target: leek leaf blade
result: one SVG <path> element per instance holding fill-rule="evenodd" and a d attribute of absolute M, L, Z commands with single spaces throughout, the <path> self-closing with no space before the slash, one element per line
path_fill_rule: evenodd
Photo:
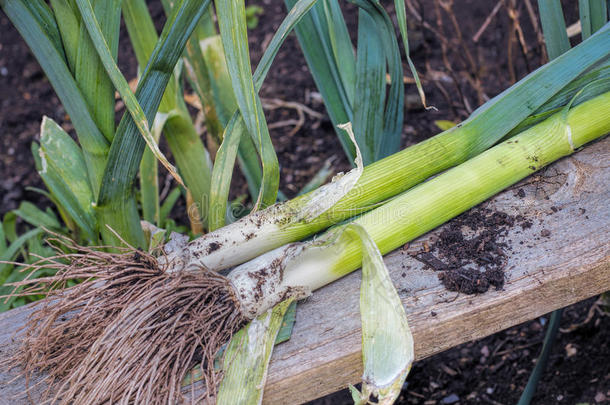
<path fill-rule="evenodd" d="M 369 164 L 377 160 L 377 149 L 376 140 L 382 132 L 384 115 L 383 104 L 385 97 L 385 72 L 385 53 L 381 45 L 381 35 L 378 31 L 376 21 L 365 11 L 361 9 L 359 13 L 358 24 L 358 43 L 356 69 L 357 68 L 354 109 L 354 128 L 357 142 L 361 147 L 365 164 Z"/>
<path fill-rule="evenodd" d="M 95 194 L 97 195 L 98 187 L 101 182 L 106 162 L 106 158 L 108 151 L 108 142 L 99 130 L 86 106 L 87 104 L 69 68 L 63 48 L 58 28 L 51 12 L 42 0 L 0 0 L 0 6 L 18 30 L 30 48 L 46 74 L 73 123 L 84 154 L 90 181 Z"/>
<path fill-rule="evenodd" d="M 39 173 L 53 196 L 58 202 L 60 207 L 71 217 L 88 238 L 96 240 L 95 234 L 96 224 L 95 216 L 92 206 L 94 196 L 87 175 L 85 161 L 81 150 L 69 135 L 56 123 L 48 117 L 44 117 L 41 126 L 40 147 L 37 152 L 41 163 Z"/>
<path fill-rule="evenodd" d="M 207 217 L 210 183 L 210 172 L 209 155 L 194 126 L 190 115 L 182 97 L 181 88 L 179 79 L 181 62 L 174 69 L 173 77 L 169 82 L 162 99 L 158 112 L 169 116 L 164 125 L 158 129 L 164 131 L 166 139 L 187 189 L 191 192 L 192 198 L 196 207 L 203 226 L 207 226 Z M 138 62 L 141 67 L 145 65 L 153 52 L 158 36 L 146 4 L 145 0 L 126 0 L 124 4 L 125 19 L 131 41 L 136 52 Z M 147 174 L 141 171 L 141 176 Z M 158 137 L 153 133 L 158 142 Z M 192 37 L 188 42 L 192 41 Z"/>
<path fill-rule="evenodd" d="M 229 122 L 226 128 L 222 143 L 217 153 L 211 180 L 212 186 L 210 192 L 209 219 L 208 225 L 211 232 L 225 225 L 225 214 L 234 164 L 237 154 L 241 138 L 247 135 L 247 130 L 244 123 L 236 113 Z"/>
<path fill-rule="evenodd" d="M 326 22 L 328 28 L 329 38 L 335 62 L 338 68 L 339 75 L 344 86 L 348 102 L 353 106 L 356 77 L 356 61 L 352 44 L 347 26 L 337 0 L 323 0 Z"/>
<path fill-rule="evenodd" d="M 51 0 L 50 3 L 55 15 L 56 20 L 62 22 L 57 26 L 61 35 L 61 39 L 68 63 L 71 71 L 75 72 L 76 61 L 80 31 L 80 22 L 78 21 L 77 12 L 72 6 L 71 0 Z"/>
<path fill-rule="evenodd" d="M 377 396 L 379 404 L 392 404 L 400 392 L 414 359 L 414 350 L 413 337 L 410 330 L 404 308 L 383 261 L 382 255 L 365 228 L 360 225 L 354 223 L 346 226 L 346 232 L 355 233 L 362 243 L 362 281 L 360 297 L 360 308 L 362 324 L 362 352 L 364 367 L 363 379 L 362 398 L 368 400 L 371 395 Z"/>
<path fill-rule="evenodd" d="M 78 37 L 74 75 L 85 98 L 88 107 L 98 127 L 107 140 L 111 143 L 115 130 L 115 93 L 113 84 L 106 72 L 102 63 L 91 40 L 85 24 L 80 24 Z M 99 23 L 101 36 L 108 45 L 109 49 L 109 58 L 115 61 L 117 60 L 121 9 L 120 4 L 122 0 L 93 0 L 91 4 L 94 15 Z"/>
<path fill-rule="evenodd" d="M 124 102 L 126 107 L 131 115 L 134 122 L 149 148 L 155 156 L 166 168 L 176 181 L 182 185 L 185 185 L 176 169 L 167 159 L 158 146 L 150 130 L 146 115 L 142 107 L 131 90 L 127 81 L 116 64 L 108 44 L 104 37 L 102 30 L 89 0 L 76 0 L 78 6 L 85 25 L 88 31 L 92 41 L 108 75 Z"/>
<path fill-rule="evenodd" d="M 256 146 L 262 163 L 263 175 L 260 192 L 256 204 L 256 209 L 263 208 L 276 202 L 279 185 L 279 164 L 271 140 L 261 102 L 255 87 L 251 71 L 246 25 L 245 6 L 244 1 L 230 1 L 216 0 L 216 7 L 220 31 L 227 61 L 227 66 L 232 79 L 232 85 L 238 106 L 246 127 Z"/>
<path fill-rule="evenodd" d="M 407 20 L 406 17 L 405 0 L 394 0 L 396 14 L 405 52 L 406 57 L 409 68 L 412 74 L 423 105 L 426 109 L 431 108 L 427 106 L 425 93 L 416 69 L 410 56 L 410 52 L 408 38 Z"/>
<path fill-rule="evenodd" d="M 283 317 L 293 300 L 289 299 L 277 305 L 252 321 L 233 336 L 223 356 L 223 362 L 224 376 L 218 391 L 217 404 L 221 405 L 238 404 L 261 404 L 267 373 L 267 369 L 278 332 L 282 324 Z"/>
<path fill-rule="evenodd" d="M 554 59 L 565 52 L 570 49 L 570 44 L 568 36 L 563 12 L 561 2 L 554 0 L 538 0 L 541 23 L 547 51 L 550 60 Z"/>
<path fill-rule="evenodd" d="M 123 238 L 132 245 L 144 247 L 146 242 L 138 221 L 137 207 L 133 193 L 133 186 L 146 145 L 144 140 L 130 115 L 125 113 L 115 134 L 111 148 L 97 204 L 98 214 L 101 221 L 120 233 Z M 160 104 L 165 88 L 173 75 L 175 66 L 181 56 L 186 43 L 199 18 L 210 4 L 210 0 L 182 0 L 176 2 L 176 6 L 168 18 L 165 26 L 139 82 L 136 96 L 148 120 L 152 120 Z M 106 233 L 107 242 L 114 244 L 119 243 L 111 233 Z"/>
<path fill-rule="evenodd" d="M 579 12 L 582 34 L 582 40 L 584 41 L 604 25 L 605 22 L 608 21 L 608 12 L 606 0 L 579 0 Z"/>
<path fill-rule="evenodd" d="M 225 213 L 227 205 L 230 183 L 235 160 L 238 155 L 238 146 L 240 151 L 240 163 L 250 166 L 256 164 L 252 156 L 255 152 L 254 145 L 247 139 L 248 129 L 239 111 L 236 111 L 228 123 L 223 136 L 223 141 L 218 151 L 212 175 L 210 199 L 209 220 L 211 231 L 225 225 Z M 252 78 L 256 92 L 259 91 L 269 70 L 273 60 L 287 36 L 292 30 L 306 15 L 318 0 L 299 0 L 291 10 L 274 35 L 262 57 Z M 261 187 L 260 172 L 253 167 L 245 172 L 250 190 Z M 248 174 L 253 177 L 248 179 Z"/>

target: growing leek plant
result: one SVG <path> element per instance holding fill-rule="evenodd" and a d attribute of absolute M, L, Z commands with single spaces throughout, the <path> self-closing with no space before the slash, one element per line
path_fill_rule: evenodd
<path fill-rule="evenodd" d="M 610 25 L 595 26 L 583 42 L 549 62 L 479 108 L 466 121 L 419 144 L 397 152 L 403 117 L 402 66 L 391 20 L 377 0 L 353 0 L 360 9 L 356 56 L 353 52 L 338 0 L 286 0 L 289 11 L 253 73 L 249 60 L 245 1 L 162 1 L 168 16 L 164 30 L 157 36 L 144 0 L 50 0 L 0 0 L 0 5 L 33 50 L 74 123 L 78 144 L 50 118 L 43 119 L 40 144 L 34 147 L 40 172 L 67 230 L 52 213 L 36 212 L 34 224 L 55 230 L 56 257 L 45 251 L 41 260 L 30 265 L 36 277 L 12 284 L 22 289 L 15 298 L 49 294 L 30 319 L 22 348 L 14 360 L 28 373 L 45 370 L 52 403 L 172 403 L 180 400 L 182 383 L 195 367 L 204 383 L 203 398 L 220 403 L 259 403 L 262 398 L 266 367 L 285 312 L 294 301 L 362 266 L 364 275 L 361 296 L 365 373 L 362 393 L 353 390 L 355 402 L 365 404 L 373 394 L 384 404 L 396 399 L 413 359 L 411 336 L 402 307 L 380 256 L 437 226 L 536 171 L 610 131 L 610 90 L 609 85 Z M 279 168 L 258 92 L 284 39 L 295 28 L 304 53 L 344 147 L 356 167 L 330 183 L 289 201 L 278 203 Z M 182 192 L 196 212 L 205 235 L 193 240 L 175 235 L 167 242 L 168 211 Z M 254 204 L 252 213 L 234 222 L 227 212 L 230 181 L 236 160 L 247 179 Z M 122 14 L 141 69 L 135 94 L 116 65 L 119 20 Z M 186 77 L 202 105 L 210 140 L 220 146 L 213 162 L 197 132 L 184 102 L 182 82 Z M 157 167 L 160 161 L 179 186 L 161 203 Z M 403 46 L 408 50 L 404 2 L 395 2 Z M 114 126 L 115 90 L 127 108 L 118 126 Z M 160 136 L 164 136 L 175 160 L 175 168 L 158 148 Z M 9 261 L 25 242 L 12 238 L 15 247 L 0 246 Z M 373 307 L 378 293 L 383 295 L 385 308 Z M 26 205 L 16 213 L 26 219 L 32 210 Z M 386 95 L 386 72 L 391 80 Z"/>

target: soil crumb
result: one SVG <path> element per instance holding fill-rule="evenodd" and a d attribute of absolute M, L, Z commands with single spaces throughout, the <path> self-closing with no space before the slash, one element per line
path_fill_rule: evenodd
<path fill-rule="evenodd" d="M 438 277 L 448 290 L 470 294 L 485 293 L 491 286 L 500 291 L 503 287 L 505 280 L 504 270 L 507 260 L 506 250 L 511 249 L 503 240 L 509 229 L 519 222 L 519 218 L 511 216 L 503 212 L 495 211 L 485 208 L 476 208 L 457 217 L 446 226 L 440 234 L 438 239 L 426 249 L 416 253 L 415 258 L 434 270 L 439 272 Z"/>

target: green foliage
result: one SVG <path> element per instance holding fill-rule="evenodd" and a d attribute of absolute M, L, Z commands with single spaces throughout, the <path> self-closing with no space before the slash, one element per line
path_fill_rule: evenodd
<path fill-rule="evenodd" d="M 357 48 L 354 56 L 353 47 L 338 0 L 320 0 L 297 28 L 297 35 L 312 75 L 323 98 L 331 120 L 335 126 L 349 121 L 353 123 L 356 140 L 362 152 L 365 165 L 398 151 L 403 124 L 404 94 L 403 73 L 399 46 L 391 19 L 378 1 L 370 0 L 352 0 L 359 7 Z M 408 42 L 404 2 L 396 1 L 398 22 L 405 49 L 408 56 Z M 341 131 L 336 131 L 347 155 L 352 161 L 356 157 L 353 145 Z M 409 57 L 409 65 L 414 75 L 423 100 L 425 101 L 419 78 Z M 289 9 L 295 6 L 296 0 L 284 0 Z M 386 76 L 391 81 L 387 92 Z"/>
<path fill-rule="evenodd" d="M 545 42 L 549 59 L 554 59 L 565 52 L 570 49 L 570 44 L 567 33 L 566 26 L 561 3 L 555 0 L 538 0 L 538 3 Z"/>
<path fill-rule="evenodd" d="M 255 5 L 250 5 L 245 8 L 246 21 L 247 29 L 253 29 L 257 27 L 259 23 L 259 16 L 263 14 L 264 10 L 262 7 Z"/>
<path fill-rule="evenodd" d="M 609 17 L 608 12 L 609 12 L 608 7 L 607 0 L 579 0 L 579 10 L 582 34 L 582 39 L 585 40 L 598 30 L 605 24 Z"/>

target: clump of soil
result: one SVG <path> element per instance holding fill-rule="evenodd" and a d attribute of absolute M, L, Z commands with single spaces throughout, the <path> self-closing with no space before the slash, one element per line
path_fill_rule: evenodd
<path fill-rule="evenodd" d="M 438 239 L 429 248 L 417 253 L 415 257 L 429 267 L 439 272 L 439 278 L 448 290 L 462 292 L 468 294 L 484 293 L 492 286 L 499 290 L 503 288 L 505 279 L 504 270 L 507 260 L 506 250 L 511 249 L 503 240 L 509 229 L 513 227 L 519 219 L 503 212 L 495 211 L 485 208 L 478 208 L 469 211 L 457 217 L 446 226 L 439 235 Z"/>

